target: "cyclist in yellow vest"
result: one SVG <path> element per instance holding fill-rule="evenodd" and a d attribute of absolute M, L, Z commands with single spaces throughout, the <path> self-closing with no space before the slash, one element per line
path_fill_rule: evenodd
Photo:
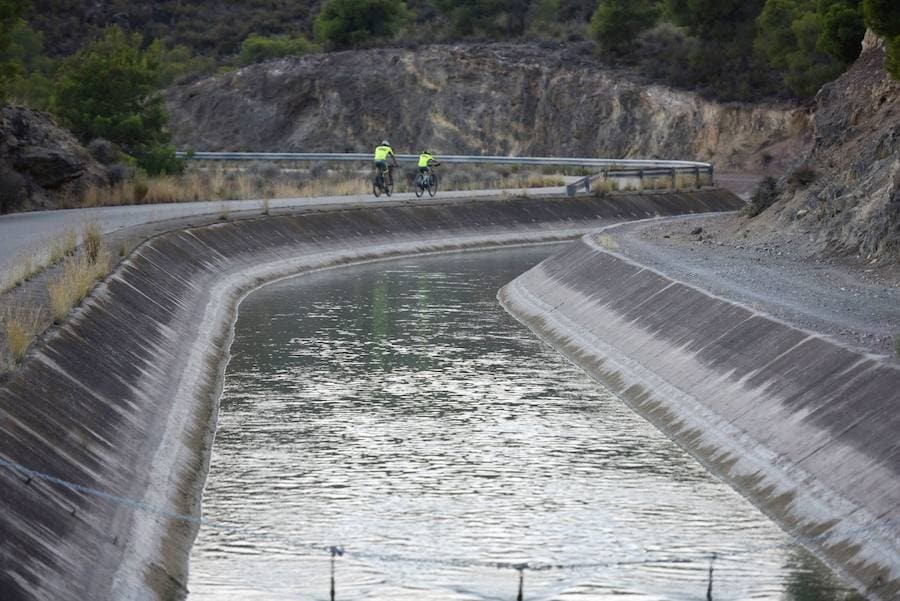
<path fill-rule="evenodd" d="M 389 165 L 396 168 L 397 164 L 394 152 L 390 144 L 387 140 L 383 140 L 379 146 L 377 146 L 374 152 L 374 167 L 381 170 L 380 173 L 385 174 L 389 174 Z"/>
<path fill-rule="evenodd" d="M 427 150 L 423 150 L 419 156 L 418 165 L 419 172 L 423 178 L 432 173 L 431 166 L 439 166 L 440 164 L 436 159 L 431 151 Z"/>

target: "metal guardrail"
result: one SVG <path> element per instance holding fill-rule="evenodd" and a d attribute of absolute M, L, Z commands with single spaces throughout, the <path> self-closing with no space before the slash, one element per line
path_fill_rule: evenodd
<path fill-rule="evenodd" d="M 702 176 L 706 174 L 709 185 L 713 183 L 714 169 L 712 164 L 698 161 L 624 159 L 561 157 L 527 157 L 460 155 L 440 155 L 439 160 L 444 163 L 457 164 L 484 164 L 530 166 L 567 166 L 599 170 L 599 174 L 587 176 L 565 187 L 570 197 L 580 190 L 590 191 L 592 183 L 597 180 L 623 180 L 636 179 L 641 188 L 646 178 L 670 177 L 672 189 L 676 188 L 678 175 L 693 175 L 696 188 L 702 185 Z M 372 162 L 372 153 L 309 153 L 239 152 L 206 152 L 180 151 L 175 154 L 182 159 L 205 161 L 309 161 L 332 162 Z M 395 155 L 399 163 L 416 163 L 419 155 Z"/>

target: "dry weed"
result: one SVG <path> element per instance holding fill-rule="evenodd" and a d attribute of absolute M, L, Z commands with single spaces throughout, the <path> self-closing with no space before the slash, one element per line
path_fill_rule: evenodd
<path fill-rule="evenodd" d="M 92 263 L 96 262 L 99 254 L 103 246 L 103 236 L 100 226 L 95 222 L 90 222 L 84 225 L 82 233 L 82 240 L 85 252 Z"/>
<path fill-rule="evenodd" d="M 34 339 L 43 329 L 45 319 L 43 310 L 33 306 L 19 306 L 8 308 L 2 316 L 2 321 L 8 355 L 11 359 L 13 365 L 18 364 L 24 357 L 28 348 Z"/>
<path fill-rule="evenodd" d="M 96 282 L 104 277 L 109 271 L 111 263 L 111 258 L 107 250 L 101 246 L 94 261 L 85 253 L 67 258 L 63 265 L 62 273 L 54 279 L 48 283 L 48 290 L 52 317 L 57 323 L 62 321 L 74 307 L 78 305 L 90 292 Z"/>
<path fill-rule="evenodd" d="M 75 230 L 70 228 L 66 230 L 58 237 L 51 242 L 49 253 L 49 264 L 55 264 L 67 256 L 74 254 L 77 247 L 77 234 Z"/>

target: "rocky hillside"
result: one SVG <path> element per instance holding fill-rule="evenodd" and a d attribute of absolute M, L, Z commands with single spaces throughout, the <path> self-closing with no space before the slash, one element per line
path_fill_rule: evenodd
<path fill-rule="evenodd" d="M 367 151 L 383 138 L 388 138 L 399 152 L 415 152 L 427 146 L 442 154 L 486 154 L 685 158 L 711 159 L 721 166 L 747 170 L 784 169 L 803 153 L 812 141 L 810 116 L 802 109 L 773 105 L 734 105 L 707 101 L 692 93 L 646 83 L 639 74 L 599 67 L 588 45 L 489 44 L 432 46 L 414 50 L 385 49 L 324 54 L 269 62 L 172 89 L 167 97 L 176 145 L 197 150 L 320 151 Z"/>
<path fill-rule="evenodd" d="M 82 192 L 90 185 L 104 185 L 108 182 L 105 170 L 77 140 L 71 133 L 57 126 L 47 114 L 20 107 L 8 106 L 0 109 L 0 213 L 49 208 L 58 208 L 65 205 L 67 200 L 80 200 Z"/>
<path fill-rule="evenodd" d="M 815 141 L 802 162 L 802 167 L 779 181 L 777 201 L 759 216 L 740 226 L 756 234 L 779 231 L 786 235 L 807 238 L 815 250 L 857 255 L 866 260 L 882 263 L 900 261 L 900 83 L 890 78 L 884 70 L 884 51 L 880 41 L 868 33 L 862 55 L 847 73 L 834 82 L 823 87 L 817 97 L 814 122 Z"/>

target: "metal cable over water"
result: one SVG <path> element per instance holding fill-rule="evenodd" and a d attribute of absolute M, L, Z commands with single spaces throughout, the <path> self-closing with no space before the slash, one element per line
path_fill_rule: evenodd
<path fill-rule="evenodd" d="M 332 601 L 337 598 L 336 559 L 345 556 L 363 561 L 391 562 L 415 566 L 431 566 L 492 569 L 517 572 L 518 576 L 518 601 L 524 601 L 525 571 L 536 572 L 594 569 L 603 569 L 692 563 L 709 561 L 706 597 L 707 601 L 713 601 L 714 565 L 716 561 L 737 560 L 745 556 L 789 547 L 798 542 L 807 546 L 827 537 L 826 533 L 813 537 L 794 535 L 792 541 L 766 545 L 757 545 L 722 553 L 700 554 L 694 556 L 664 557 L 610 561 L 593 561 L 573 563 L 523 562 L 503 562 L 468 559 L 430 557 L 412 557 L 401 554 L 372 553 L 342 546 L 308 542 L 272 533 L 261 533 L 241 525 L 206 519 L 198 516 L 174 512 L 133 499 L 76 483 L 0 458 L 0 466 L 24 477 L 23 484 L 27 486 L 36 480 L 59 486 L 75 492 L 174 520 L 195 524 L 225 533 L 240 535 L 246 539 L 279 543 L 289 548 L 318 552 L 330 556 L 330 593 Z M 860 534 L 892 526 L 896 521 L 885 521 L 878 524 L 845 531 L 843 535 Z"/>

